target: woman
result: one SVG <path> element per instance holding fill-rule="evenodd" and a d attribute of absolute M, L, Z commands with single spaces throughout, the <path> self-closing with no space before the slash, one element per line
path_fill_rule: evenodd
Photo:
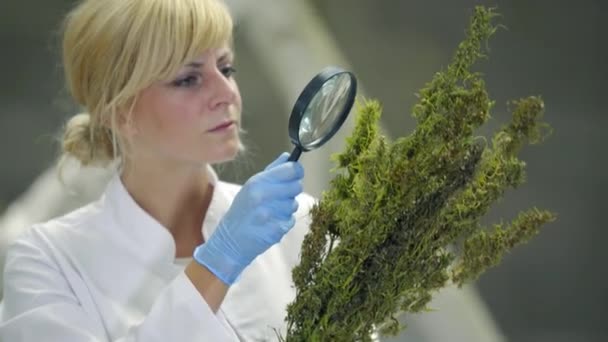
<path fill-rule="evenodd" d="M 241 100 L 235 79 L 231 44 L 232 20 L 224 4 L 217 0 L 84 0 L 67 17 L 64 35 L 64 66 L 68 85 L 75 100 L 89 112 L 72 117 L 65 129 L 63 145 L 65 155 L 79 159 L 84 165 L 105 164 L 118 159 L 120 167 L 99 200 L 65 216 L 32 227 L 9 248 L 5 269 L 4 296 L 0 318 L 0 340 L 5 341 L 248 341 L 271 340 L 284 333 L 285 306 L 295 297 L 290 270 L 297 264 L 299 248 L 308 226 L 307 212 L 314 200 L 302 192 L 303 167 L 297 162 L 287 162 L 285 152 L 241 187 L 218 180 L 210 165 L 233 159 L 241 147 L 239 136 Z"/>

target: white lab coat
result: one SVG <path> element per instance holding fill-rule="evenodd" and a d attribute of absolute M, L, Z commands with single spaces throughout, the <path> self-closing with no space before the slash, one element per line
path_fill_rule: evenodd
<path fill-rule="evenodd" d="M 218 312 L 214 314 L 184 273 L 183 263 L 176 262 L 174 242 L 169 232 L 135 203 L 116 174 L 99 200 L 60 218 L 33 226 L 10 246 L 6 259 L 4 281 L 4 297 L 0 314 L 0 341 L 20 342 L 25 341 L 71 342 L 98 341 L 126 342 L 213 341 L 268 341 L 277 339 L 275 329 L 284 335 L 286 307 L 295 297 L 290 270 L 298 263 L 301 244 L 310 222 L 309 210 L 316 200 L 307 194 L 298 195 L 299 208 L 295 227 L 276 245 L 257 258 L 245 269 L 237 283 L 230 288 Z M 219 220 L 229 207 L 240 186 L 220 181 L 209 167 L 210 180 L 214 185 L 214 194 L 202 227 L 203 236 L 207 239 L 211 236 Z"/>

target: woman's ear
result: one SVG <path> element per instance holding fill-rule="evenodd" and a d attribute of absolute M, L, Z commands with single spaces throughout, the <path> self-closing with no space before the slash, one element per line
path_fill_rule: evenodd
<path fill-rule="evenodd" d="M 136 111 L 136 102 L 134 99 L 131 103 L 126 105 L 121 108 L 116 112 L 115 117 L 115 123 L 110 123 L 110 127 L 115 126 L 115 128 L 120 135 L 128 139 L 132 138 L 133 136 L 137 135 L 138 132 L 134 118 Z"/>
<path fill-rule="evenodd" d="M 117 127 L 119 131 L 124 137 L 129 138 L 133 137 L 133 136 L 137 135 L 138 131 L 135 122 L 134 118 L 134 114 L 131 110 L 130 112 L 125 112 L 117 115 Z"/>

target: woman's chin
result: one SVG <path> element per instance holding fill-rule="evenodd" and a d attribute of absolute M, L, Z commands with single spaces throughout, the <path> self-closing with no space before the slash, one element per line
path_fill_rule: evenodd
<path fill-rule="evenodd" d="M 239 152 L 243 148 L 240 142 L 224 146 L 224 148 L 214 151 L 212 155 L 208 156 L 206 162 L 210 164 L 217 164 L 231 161 L 235 159 Z"/>

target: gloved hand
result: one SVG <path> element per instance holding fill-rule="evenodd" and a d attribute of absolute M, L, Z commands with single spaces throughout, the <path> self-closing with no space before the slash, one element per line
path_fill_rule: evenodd
<path fill-rule="evenodd" d="M 246 182 L 238 193 L 229 209 L 220 221 L 217 228 L 210 238 L 203 244 L 197 247 L 194 252 L 194 260 L 207 268 L 217 277 L 228 285 L 233 284 L 244 268 L 248 265 L 259 255 L 278 242 L 295 224 L 294 214 L 298 207 L 295 197 L 302 192 L 301 181 L 304 175 L 304 170 L 300 162 L 286 162 L 290 154 L 284 153 L 261 172 L 254 175 Z"/>

